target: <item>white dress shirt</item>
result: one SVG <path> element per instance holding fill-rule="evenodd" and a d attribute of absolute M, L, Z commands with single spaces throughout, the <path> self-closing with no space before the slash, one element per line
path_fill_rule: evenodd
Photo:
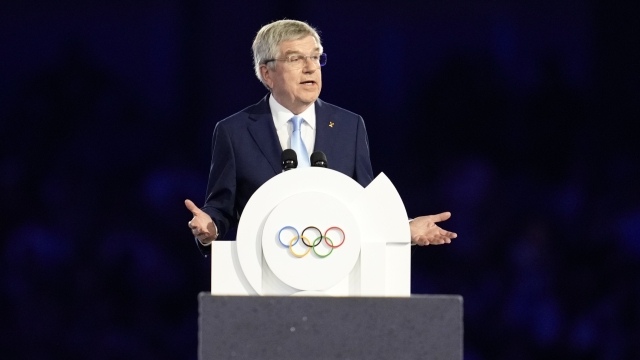
<path fill-rule="evenodd" d="M 271 94 L 269 97 L 269 104 L 274 123 L 281 147 L 283 150 L 291 148 L 290 141 L 293 130 L 293 124 L 289 121 L 295 114 L 278 103 Z M 315 104 L 311 104 L 306 110 L 299 114 L 304 120 L 301 126 L 301 135 L 309 156 L 313 153 L 315 142 L 316 126 L 316 121 Z"/>

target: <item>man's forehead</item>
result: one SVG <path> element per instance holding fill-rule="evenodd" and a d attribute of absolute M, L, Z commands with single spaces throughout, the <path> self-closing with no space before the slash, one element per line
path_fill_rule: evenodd
<path fill-rule="evenodd" d="M 281 42 L 279 46 L 281 53 L 287 54 L 288 53 L 295 53 L 313 51 L 320 51 L 320 47 L 317 43 L 315 38 L 309 35 L 309 36 L 300 39 L 294 40 L 288 40 Z"/>

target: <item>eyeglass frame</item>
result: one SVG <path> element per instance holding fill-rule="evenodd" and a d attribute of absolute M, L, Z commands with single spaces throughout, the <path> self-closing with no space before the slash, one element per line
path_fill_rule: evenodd
<path fill-rule="evenodd" d="M 274 59 L 266 59 L 261 63 L 265 65 L 273 61 L 282 61 L 287 63 L 294 67 L 294 63 L 288 59 L 292 56 L 299 56 L 305 60 L 305 62 L 301 64 L 300 68 L 304 67 L 307 60 L 312 60 L 313 63 L 316 64 L 316 62 L 310 58 L 317 56 L 317 64 L 321 67 L 325 66 L 327 62 L 327 53 L 322 53 L 315 55 L 304 55 L 300 53 L 294 53 L 287 56 L 286 58 L 282 59 L 272 58 Z M 320 60 L 324 57 L 324 63 Z"/>

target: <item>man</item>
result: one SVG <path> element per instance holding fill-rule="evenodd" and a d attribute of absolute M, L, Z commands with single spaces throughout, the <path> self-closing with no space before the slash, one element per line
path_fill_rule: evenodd
<path fill-rule="evenodd" d="M 256 76 L 271 92 L 261 101 L 218 123 L 213 133 L 212 159 L 205 205 L 200 210 L 191 200 L 185 200 L 185 204 L 194 216 L 188 224 L 204 254 L 212 242 L 238 222 L 239 217 L 252 194 L 265 182 L 281 172 L 280 155 L 283 150 L 292 147 L 297 149 L 299 166 L 308 166 L 308 155 L 315 151 L 324 151 L 329 161 L 329 167 L 350 176 L 365 187 L 374 179 L 369 157 L 368 142 L 363 121 L 360 116 L 318 99 L 322 87 L 321 68 L 327 62 L 317 31 L 304 22 L 292 20 L 280 20 L 264 26 L 258 33 L 252 46 Z M 413 219 L 410 224 L 412 243 L 422 245 L 449 243 L 457 234 L 439 228 L 435 223 L 449 219 L 450 213 L 446 212 L 436 215 L 424 216 Z"/>

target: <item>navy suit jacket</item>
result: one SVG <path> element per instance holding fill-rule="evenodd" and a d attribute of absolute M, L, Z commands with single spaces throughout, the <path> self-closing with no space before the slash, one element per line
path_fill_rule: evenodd
<path fill-rule="evenodd" d="M 259 102 L 217 123 L 213 134 L 212 147 L 212 157 L 205 204 L 202 208 L 213 220 L 221 237 L 233 226 L 236 226 L 244 208 L 252 195 L 259 187 L 274 176 L 282 172 L 281 157 L 282 149 L 277 135 L 270 108 L 267 95 Z M 363 119 L 358 115 L 318 99 L 314 103 L 316 114 L 316 136 L 314 150 L 326 153 L 328 167 L 351 177 L 365 187 L 374 179 L 369 154 L 368 140 Z M 202 246 L 196 238 L 197 244 L 203 253 L 210 253 L 210 246 Z"/>

